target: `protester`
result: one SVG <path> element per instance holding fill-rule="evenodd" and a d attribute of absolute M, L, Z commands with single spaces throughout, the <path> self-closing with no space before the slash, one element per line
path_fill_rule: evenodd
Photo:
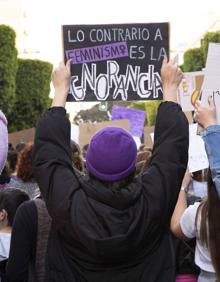
<path fill-rule="evenodd" d="M 0 191 L 0 261 L 1 261 L 8 258 L 10 244 L 10 240 L 12 227 L 13 222 L 16 211 L 20 204 L 29 199 L 28 195 L 24 192 L 16 189 L 9 189 L 11 188 L 4 190 Z"/>
<path fill-rule="evenodd" d="M 47 248 L 49 234 L 51 226 L 51 219 L 46 208 L 45 203 L 42 199 L 35 199 L 35 200 L 26 202 L 21 205 L 18 210 L 15 217 L 12 232 L 10 252 L 7 267 L 7 277 L 9 282 L 17 282 L 32 281 L 43 282 L 45 277 L 45 263 Z"/>
<path fill-rule="evenodd" d="M 45 263 L 48 240 L 51 224 L 51 219 L 46 208 L 45 203 L 43 199 L 35 199 L 37 200 L 25 202 L 18 210 L 14 221 L 9 258 L 7 266 L 7 275 L 9 282 L 38 281 L 38 282 L 45 281 Z M 82 163 L 80 148 L 75 142 L 71 141 L 72 164 L 78 174 L 83 172 L 84 170 Z"/>
<path fill-rule="evenodd" d="M 95 134 L 90 143 L 86 157 L 86 163 L 89 176 L 77 176 L 72 165 L 70 142 L 70 123 L 66 116 L 65 104 L 70 82 L 70 60 L 66 65 L 62 64 L 54 72 L 52 77 L 55 90 L 55 94 L 51 108 L 41 117 L 36 130 L 34 156 L 34 172 L 49 212 L 52 218 L 52 225 L 47 254 L 46 281 L 106 281 L 149 282 L 158 281 L 163 282 L 174 281 L 175 272 L 169 224 L 176 202 L 184 173 L 186 169 L 188 156 L 188 123 L 184 114 L 176 101 L 177 88 L 182 78 L 182 73 L 175 64 L 165 59 L 161 69 L 163 88 L 164 102 L 159 106 L 155 129 L 155 136 L 152 160 L 148 171 L 142 175 L 134 178 L 137 152 L 136 145 L 131 135 L 121 128 L 113 127 L 106 128 Z"/>
<path fill-rule="evenodd" d="M 33 151 L 33 143 L 31 142 L 25 145 L 23 149 L 19 152 L 16 169 L 16 175 L 12 176 L 10 181 L 9 184 L 10 188 L 14 188 L 23 190 L 24 191 L 29 195 L 30 199 L 33 199 L 40 195 L 40 193 L 38 185 L 34 178 L 32 162 L 33 160 L 33 155 L 32 157 Z"/>
<path fill-rule="evenodd" d="M 5 162 L 7 158 L 8 146 L 8 137 L 7 124 L 7 120 L 5 116 L 1 110 L 0 111 L 0 175 L 5 165 Z"/>
<path fill-rule="evenodd" d="M 195 238 L 185 241 L 187 240 L 182 240 L 175 237 L 173 239 L 175 250 L 176 264 L 175 262 L 176 268 L 176 282 L 197 282 L 200 270 L 197 265 L 196 267 L 195 260 L 195 252 L 196 242 Z M 192 181 L 192 175 L 187 169 L 182 182 L 182 187 L 184 187 L 184 190 L 188 192 Z M 201 201 L 201 198 L 199 198 L 190 193 L 187 193 L 186 201 L 186 205 L 188 208 L 188 206 Z M 174 215 L 179 213 L 179 209 L 178 205 L 174 211 Z"/>
<path fill-rule="evenodd" d="M 11 188 L 0 191 L 0 281 L 3 282 L 7 281 L 6 278 L 6 265 L 9 254 L 11 235 L 12 227 L 14 219 L 15 214 L 17 209 L 24 201 L 28 201 L 29 199 L 28 195 L 24 192 L 16 189 L 9 189 Z"/>
<path fill-rule="evenodd" d="M 200 267 L 201 271 L 198 281 L 200 282 L 207 281 L 220 281 L 220 224 L 219 220 L 220 216 L 220 152 L 219 148 L 220 136 L 220 125 L 216 125 L 216 112 L 214 104 L 211 97 L 209 97 L 209 105 L 206 107 L 202 106 L 199 102 L 196 105 L 196 109 L 195 118 L 200 125 L 204 127 L 203 137 L 205 144 L 206 150 L 209 160 L 211 174 L 208 183 L 208 198 L 187 208 L 186 207 L 186 194 L 183 187 L 180 192 L 179 197 L 171 223 L 171 228 L 174 234 L 180 238 L 192 238 L 196 237 L 197 241 L 196 247 L 195 260 L 196 264 Z"/>

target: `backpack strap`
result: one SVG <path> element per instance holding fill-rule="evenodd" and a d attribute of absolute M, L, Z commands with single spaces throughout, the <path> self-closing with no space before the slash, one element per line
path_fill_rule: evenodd
<path fill-rule="evenodd" d="M 45 273 L 45 266 L 47 250 L 49 235 L 51 227 L 51 218 L 47 210 L 45 202 L 41 199 L 35 199 L 34 201 L 37 208 L 38 220 L 38 228 L 37 237 L 36 252 L 35 267 L 35 271 L 37 279 L 38 282 L 42 282 L 44 281 Z"/>

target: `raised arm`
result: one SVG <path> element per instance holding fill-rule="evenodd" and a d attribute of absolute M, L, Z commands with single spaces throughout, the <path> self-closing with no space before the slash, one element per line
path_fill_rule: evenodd
<path fill-rule="evenodd" d="M 216 109 L 213 100 L 214 99 L 210 96 L 208 99 L 208 105 L 206 106 L 202 106 L 200 102 L 197 102 L 196 107 L 196 112 L 195 117 L 199 124 L 204 127 L 203 137 L 204 143 L 205 141 L 205 146 L 209 161 L 210 168 L 212 175 L 213 183 L 214 181 L 219 196 L 220 198 L 220 150 L 219 146 L 220 142 L 220 125 L 217 125 L 216 114 Z"/>
<path fill-rule="evenodd" d="M 8 137 L 7 124 L 7 120 L 5 116 L 1 110 L 0 113 L 0 174 L 1 174 L 3 167 L 4 169 L 5 162 L 7 158 L 8 148 Z"/>
<path fill-rule="evenodd" d="M 57 223 L 61 224 L 66 221 L 70 220 L 70 216 L 69 212 L 71 204 L 71 200 L 78 187 L 78 182 L 72 167 L 70 143 L 70 122 L 66 116 L 65 105 L 69 87 L 70 77 L 70 62 L 69 60 L 65 66 L 62 62 L 59 66 L 53 73 L 52 78 L 55 89 L 55 94 L 51 108 L 41 117 L 36 129 L 34 149 L 34 158 L 33 162 L 34 166 L 34 173 L 46 203 L 49 212 L 51 216 Z"/>
<path fill-rule="evenodd" d="M 181 185 L 182 180 L 187 166 L 188 156 L 188 122 L 180 106 L 176 103 L 177 99 L 177 88 L 183 76 L 181 71 L 175 63 L 164 61 L 161 70 L 161 75 L 163 87 L 164 102 L 159 107 L 156 120 L 154 140 L 153 154 L 150 168 L 148 173 L 145 177 L 145 182 L 152 186 L 152 191 L 147 192 L 152 196 L 154 203 L 160 207 L 160 216 L 164 217 L 167 223 L 168 224 L 174 209 Z"/>

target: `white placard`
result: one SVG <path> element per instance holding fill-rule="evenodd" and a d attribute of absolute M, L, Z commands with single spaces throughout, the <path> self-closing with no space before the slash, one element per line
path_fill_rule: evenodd
<path fill-rule="evenodd" d="M 205 147 L 204 141 L 200 135 L 197 135 L 197 124 L 192 124 L 190 125 L 189 126 L 189 156 L 188 167 L 190 172 L 193 172 L 204 169 L 209 167 L 209 163 L 206 152 Z"/>
<path fill-rule="evenodd" d="M 220 44 L 216 43 L 209 43 L 209 46 L 207 60 L 206 64 L 204 81 L 202 89 L 202 99 L 201 97 L 202 104 L 206 105 L 208 100 L 208 96 L 213 96 L 214 101 L 216 106 L 217 116 L 217 123 L 220 124 Z"/>
<path fill-rule="evenodd" d="M 79 144 L 79 126 L 74 124 L 71 124 L 71 140 L 72 140 L 78 144 Z"/>

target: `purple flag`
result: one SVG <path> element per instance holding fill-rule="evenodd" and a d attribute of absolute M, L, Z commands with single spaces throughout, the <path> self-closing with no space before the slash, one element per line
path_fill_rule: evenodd
<path fill-rule="evenodd" d="M 118 106 L 113 106 L 112 111 L 112 120 L 127 119 L 128 119 L 130 123 L 131 133 L 134 136 L 141 137 L 143 133 L 146 116 L 146 112 L 141 110 L 131 109 Z"/>

